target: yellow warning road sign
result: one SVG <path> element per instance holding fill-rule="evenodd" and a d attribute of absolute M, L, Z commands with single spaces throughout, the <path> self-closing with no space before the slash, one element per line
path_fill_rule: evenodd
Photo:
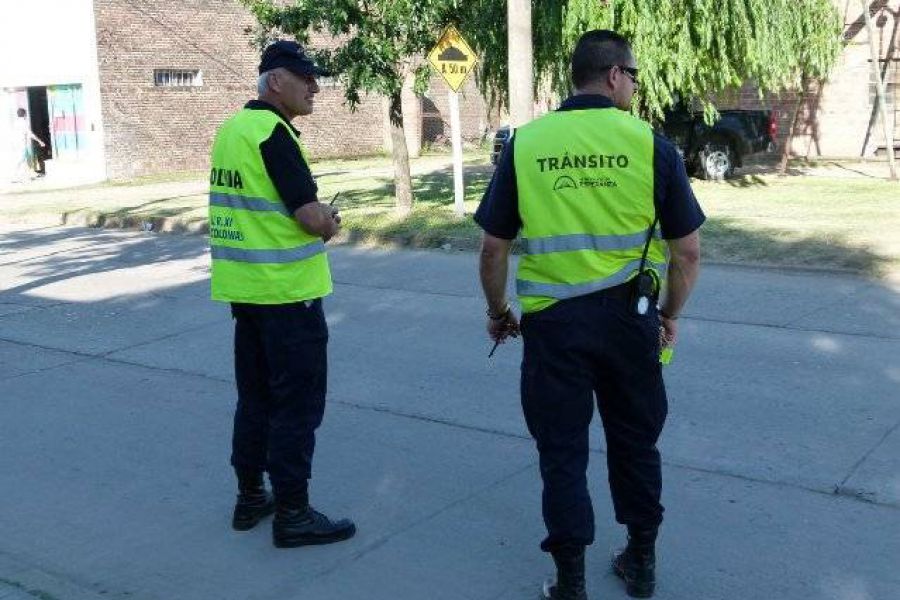
<path fill-rule="evenodd" d="M 477 63 L 477 56 L 455 27 L 451 25 L 444 32 L 433 49 L 428 53 L 428 61 L 454 91 L 459 91 Z"/>

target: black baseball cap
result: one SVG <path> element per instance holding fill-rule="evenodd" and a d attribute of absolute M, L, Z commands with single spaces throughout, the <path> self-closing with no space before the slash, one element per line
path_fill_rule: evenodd
<path fill-rule="evenodd" d="M 295 42 L 287 40 L 278 40 L 269 45 L 263 52 L 259 68 L 260 74 L 279 67 L 284 68 L 298 75 L 330 76 L 331 73 L 315 64 L 312 59 L 307 56 L 302 46 Z"/>

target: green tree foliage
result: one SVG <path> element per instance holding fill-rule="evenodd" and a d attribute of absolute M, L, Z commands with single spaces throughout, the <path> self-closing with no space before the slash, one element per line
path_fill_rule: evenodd
<path fill-rule="evenodd" d="M 414 77 L 414 91 L 421 94 L 427 89 L 430 72 L 424 56 L 436 42 L 444 27 L 455 20 L 458 10 L 458 0 L 296 0 L 289 2 L 282 0 L 241 0 L 257 18 L 256 39 L 260 46 L 279 36 L 288 35 L 306 44 L 312 32 L 323 32 L 333 37 L 337 46 L 331 49 L 319 48 L 312 50 L 319 61 L 338 73 L 344 87 L 345 97 L 351 109 L 356 109 L 363 93 L 372 92 L 389 98 L 389 115 L 394 128 L 392 136 L 398 206 L 402 210 L 410 210 L 413 200 L 409 178 L 409 166 L 402 121 L 401 92 L 404 81 Z"/>
<path fill-rule="evenodd" d="M 570 90 L 568 63 L 574 44 L 584 31 L 599 28 L 614 29 L 631 40 L 642 73 L 636 108 L 644 117 L 657 118 L 679 98 L 700 100 L 710 117 L 715 113 L 712 102 L 714 95 L 752 80 L 763 94 L 799 86 L 802 78 L 824 78 L 839 56 L 842 24 L 832 0 L 533 0 L 535 75 L 536 91 L 549 89 L 564 97 Z M 466 5 L 467 33 L 482 58 L 478 79 L 483 91 L 503 105 L 507 88 L 506 69 L 505 3 L 494 0 L 474 0 Z"/>
<path fill-rule="evenodd" d="M 615 29 L 631 40 L 641 69 L 641 83 L 635 107 L 644 118 L 660 118 L 665 109 L 680 99 L 698 99 L 711 120 L 715 114 L 713 99 L 717 94 L 753 80 L 761 94 L 797 87 L 803 79 L 824 79 L 840 53 L 841 19 L 830 0 L 532 0 L 535 83 L 536 92 L 551 90 L 563 97 L 570 91 L 568 62 L 575 43 L 584 31 L 597 28 Z M 340 74 L 348 104 L 354 109 L 367 91 L 389 98 L 398 206 L 407 211 L 412 204 L 408 159 L 403 133 L 401 92 L 404 81 L 414 77 L 414 90 L 421 94 L 427 87 L 430 71 L 423 58 L 447 24 L 456 23 L 480 56 L 477 77 L 482 91 L 493 104 L 506 105 L 508 90 L 506 1 L 492 0 L 241 0 L 257 18 L 256 38 L 260 45 L 284 34 L 307 43 L 312 32 L 323 32 L 335 38 L 333 49 L 316 49 L 317 59 Z"/>
<path fill-rule="evenodd" d="M 420 93 L 427 89 L 428 67 L 421 59 L 435 43 L 443 28 L 453 21 L 457 4 L 455 0 L 297 0 L 293 2 L 274 0 L 241 0 L 250 9 L 258 21 L 257 40 L 260 46 L 280 35 L 288 35 L 303 43 L 308 43 L 311 32 L 324 32 L 334 37 L 339 46 L 332 50 L 315 48 L 317 59 L 339 73 L 346 90 L 346 99 L 352 108 L 360 102 L 360 92 L 374 92 L 392 98 L 399 98 L 404 76 L 409 70 L 416 75 L 416 91 Z M 392 117 L 399 118 L 399 113 L 392 113 Z"/>

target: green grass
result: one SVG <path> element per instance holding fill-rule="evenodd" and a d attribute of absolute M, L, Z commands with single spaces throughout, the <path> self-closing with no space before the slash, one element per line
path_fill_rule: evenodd
<path fill-rule="evenodd" d="M 732 262 L 752 262 L 794 266 L 848 269 L 877 275 L 900 268 L 900 244 L 894 233 L 900 225 L 900 184 L 877 179 L 822 177 L 781 177 L 767 175 L 742 177 L 723 184 L 694 181 L 694 190 L 709 219 L 702 231 L 704 255 L 713 260 Z"/>
<path fill-rule="evenodd" d="M 900 227 L 900 184 L 867 177 L 747 175 L 725 183 L 691 182 L 708 219 L 701 233 L 704 259 L 710 261 L 849 270 L 874 276 L 900 272 L 900 238 L 895 233 Z M 453 208 L 453 177 L 448 155 L 429 154 L 412 161 L 415 208 L 403 218 L 394 209 L 393 167 L 389 156 L 376 156 L 350 160 L 324 160 L 313 163 L 321 198 L 326 201 L 339 191 L 346 240 L 434 247 L 449 243 L 456 248 L 477 249 L 481 233 L 471 218 L 493 174 L 485 150 L 465 154 L 465 218 L 456 218 Z M 160 228 L 197 230 L 205 226 L 206 202 L 202 173 L 192 178 L 180 173 L 168 178 L 158 176 L 98 187 L 0 197 L 0 221 L 26 219 L 32 215 L 65 215 L 68 223 L 136 227 L 149 220 Z M 184 186 L 163 186 L 158 184 L 184 182 Z"/>
<path fill-rule="evenodd" d="M 380 176 L 344 174 L 327 175 L 318 177 L 320 197 L 328 199 L 338 192 L 342 194 L 336 204 L 341 211 L 345 233 L 351 240 L 410 244 L 420 247 L 433 247 L 449 243 L 456 247 L 471 248 L 476 247 L 481 235 L 471 218 L 491 177 L 492 170 L 485 155 L 474 155 L 467 158 L 464 171 L 464 201 L 467 217 L 457 218 L 454 211 L 453 173 L 451 168 L 446 167 L 412 177 L 416 203 L 410 215 L 402 216 L 395 210 L 394 185 L 392 173 Z"/>
<path fill-rule="evenodd" d="M 900 185 L 875 179 L 819 177 L 780 177 L 767 175 L 742 177 L 726 183 L 691 182 L 708 219 L 701 232 L 704 257 L 707 261 L 848 270 L 877 276 L 892 271 L 900 271 L 900 244 L 893 232 L 900 228 Z M 323 178 L 319 187 L 329 195 L 342 190 L 346 195 L 342 202 L 345 227 L 351 238 L 378 241 L 396 240 L 421 246 L 437 246 L 450 241 L 455 247 L 476 248 L 481 232 L 471 218 L 457 219 L 453 212 L 451 172 L 436 172 L 414 179 L 417 207 L 403 220 L 393 211 L 392 182 L 388 177 L 347 180 Z M 473 213 L 489 181 L 490 167 L 471 167 L 466 174 L 466 213 Z"/>
<path fill-rule="evenodd" d="M 186 170 L 184 171 L 175 171 L 146 175 L 128 179 L 116 180 L 111 180 L 96 184 L 96 187 L 127 187 L 165 183 L 172 183 L 192 181 L 200 179 L 205 179 L 209 177 L 209 171 L 193 170 Z"/>

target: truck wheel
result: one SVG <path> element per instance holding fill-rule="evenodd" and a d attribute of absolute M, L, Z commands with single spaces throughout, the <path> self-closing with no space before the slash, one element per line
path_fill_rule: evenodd
<path fill-rule="evenodd" d="M 734 157 L 734 153 L 730 146 L 726 143 L 718 142 L 710 142 L 705 145 L 703 149 L 699 152 L 699 167 L 698 171 L 701 177 L 707 180 L 716 181 L 721 181 L 733 175 L 735 162 Z"/>

